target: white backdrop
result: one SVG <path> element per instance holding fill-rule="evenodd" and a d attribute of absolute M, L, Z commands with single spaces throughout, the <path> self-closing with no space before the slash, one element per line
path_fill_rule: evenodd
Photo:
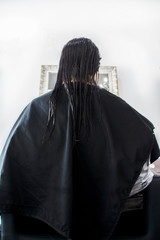
<path fill-rule="evenodd" d="M 158 140 L 160 140 L 160 93 L 159 95 L 160 87 L 160 1 L 154 0 L 67 0 L 10 0 L 1 0 L 0 3 L 0 151 L 13 124 L 22 110 L 29 101 L 38 96 L 40 76 L 40 65 L 45 64 L 58 64 L 60 55 L 62 48 L 66 42 L 75 37 L 87 37 L 92 39 L 98 47 L 102 56 L 101 64 L 110 66 L 115 65 L 118 69 L 120 96 L 154 123 Z"/>

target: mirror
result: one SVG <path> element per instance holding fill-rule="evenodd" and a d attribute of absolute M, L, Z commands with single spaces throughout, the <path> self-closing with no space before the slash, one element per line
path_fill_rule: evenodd
<path fill-rule="evenodd" d="M 118 85 L 117 68 L 118 67 L 112 66 L 100 66 L 98 74 L 98 80 L 97 82 L 100 87 L 104 88 L 109 91 L 116 95 L 119 95 Z M 50 91 L 54 88 L 56 82 L 58 69 L 58 65 L 41 65 L 41 75 L 40 82 L 39 95 L 41 95 Z"/>

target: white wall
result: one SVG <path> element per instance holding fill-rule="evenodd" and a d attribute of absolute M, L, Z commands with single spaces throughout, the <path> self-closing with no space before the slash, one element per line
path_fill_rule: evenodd
<path fill-rule="evenodd" d="M 18 0 L 0 0 L 0 88 L 1 92 L 0 97 L 0 150 L 13 124 L 24 107 L 30 100 L 38 96 L 39 83 L 40 77 L 40 65 L 45 64 L 58 64 L 61 51 L 64 44 L 72 38 L 84 36 L 92 39 L 99 48 L 102 58 L 101 65 L 116 65 L 118 69 L 120 94 L 125 100 L 153 122 L 156 128 L 156 133 L 160 141 L 160 93 L 159 95 L 160 84 L 160 1 L 152 0 L 89 0 Z"/>

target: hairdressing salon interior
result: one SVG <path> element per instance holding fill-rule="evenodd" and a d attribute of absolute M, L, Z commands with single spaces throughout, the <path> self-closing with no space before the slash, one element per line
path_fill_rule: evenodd
<path fill-rule="evenodd" d="M 148 119 L 154 124 L 155 130 L 154 130 L 157 141 L 160 146 L 160 1 L 156 0 L 48 0 L 1 0 L 0 5 L 0 111 L 0 150 L 1 152 L 11 129 L 16 120 L 26 105 L 35 98 L 42 94 L 41 89 L 48 79 L 49 75 L 49 69 L 54 72 L 59 63 L 60 56 L 63 46 L 70 40 L 74 38 L 86 37 L 90 39 L 95 43 L 99 50 L 101 58 L 101 74 L 107 76 L 116 89 L 115 93 Z M 157 178 L 160 176 L 160 158 L 149 166 Z"/>

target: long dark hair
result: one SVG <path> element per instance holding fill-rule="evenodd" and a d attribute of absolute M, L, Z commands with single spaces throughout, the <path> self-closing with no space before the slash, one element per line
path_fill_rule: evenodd
<path fill-rule="evenodd" d="M 57 81 L 54 89 L 51 95 L 49 103 L 49 111 L 47 128 L 46 135 L 49 139 L 54 130 L 56 121 L 56 104 L 62 88 L 64 88 L 67 94 L 71 109 L 73 118 L 73 140 L 75 141 L 79 140 L 79 134 L 82 123 L 86 128 L 87 134 L 89 131 L 91 119 L 91 104 L 92 86 L 97 84 L 95 78 L 97 75 L 100 63 L 100 56 L 99 51 L 95 44 L 91 40 L 87 38 L 75 38 L 68 42 L 64 47 L 62 51 L 60 60 L 58 73 L 57 77 Z"/>

